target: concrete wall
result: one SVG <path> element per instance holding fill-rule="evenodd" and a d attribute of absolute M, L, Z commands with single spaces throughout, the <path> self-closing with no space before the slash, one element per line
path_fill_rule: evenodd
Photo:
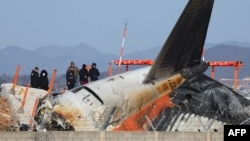
<path fill-rule="evenodd" d="M 79 132 L 71 131 L 61 131 L 39 132 L 32 132 L 26 131 L 28 132 L 0 132 L 0 141 L 167 141 L 219 141 L 223 141 L 223 132 L 149 132 L 151 131 L 143 132 L 129 132 L 123 131 L 125 132 L 108 131 L 110 132 L 100 131 L 102 132 L 94 131 Z"/>

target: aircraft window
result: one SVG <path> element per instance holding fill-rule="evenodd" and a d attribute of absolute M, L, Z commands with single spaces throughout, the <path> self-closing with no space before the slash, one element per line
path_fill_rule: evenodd
<path fill-rule="evenodd" d="M 90 88 L 85 86 L 83 86 L 79 87 L 74 89 L 73 88 L 71 92 L 76 93 L 84 89 L 94 96 L 97 100 L 101 102 L 102 106 L 104 104 L 103 100 L 91 89 Z"/>

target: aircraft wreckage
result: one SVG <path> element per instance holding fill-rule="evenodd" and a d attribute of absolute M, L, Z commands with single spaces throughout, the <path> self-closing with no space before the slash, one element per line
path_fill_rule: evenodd
<path fill-rule="evenodd" d="M 73 130 L 77 131 L 108 130 L 114 131 L 121 130 L 125 131 L 138 130 L 142 131 L 146 130 L 159 131 L 206 131 L 210 130 L 215 131 L 223 130 L 223 125 L 230 124 L 250 124 L 250 101 L 237 93 L 232 89 L 203 74 L 208 67 L 206 63 L 201 60 L 202 52 L 211 15 L 214 2 L 213 0 L 190 0 L 187 5 L 155 60 L 153 65 L 136 70 L 120 74 L 78 87 L 63 94 L 57 93 L 47 95 L 41 99 L 39 105 L 35 119 L 39 125 L 39 129 L 54 130 Z"/>
<path fill-rule="evenodd" d="M 250 124 L 250 100 L 237 93 L 232 89 L 209 77 L 203 74 L 208 68 L 208 64 L 201 59 L 203 48 L 214 3 L 214 0 L 189 0 L 183 12 L 155 60 L 153 65 L 145 67 L 135 70 L 119 74 L 77 87 L 64 93 L 53 93 L 42 96 L 39 101 L 34 120 L 36 124 L 36 130 L 46 130 L 50 131 L 57 130 L 88 131 L 97 131 L 101 130 L 110 131 L 222 131 L 224 125 L 241 125 Z"/>

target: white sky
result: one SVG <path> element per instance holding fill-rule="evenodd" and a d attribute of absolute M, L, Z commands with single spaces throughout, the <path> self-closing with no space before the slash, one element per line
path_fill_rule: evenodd
<path fill-rule="evenodd" d="M 151 0 L 0 0 L 0 49 L 7 47 L 9 45 L 13 45 L 32 50 L 39 47 L 45 46 L 49 46 L 54 44 L 62 46 L 74 46 L 81 43 L 86 43 L 96 48 L 101 51 L 119 55 L 122 43 L 123 28 L 126 20 L 128 21 L 127 31 L 127 35 L 125 40 L 124 53 L 128 53 L 158 46 L 162 46 L 177 20 L 180 14 L 184 8 L 188 0 L 159 0 L 155 1 Z M 219 43 L 227 41 L 231 41 L 250 42 L 250 20 L 249 16 L 250 12 L 250 0 L 215 0 L 215 3 L 210 23 L 206 42 L 211 43 Z"/>

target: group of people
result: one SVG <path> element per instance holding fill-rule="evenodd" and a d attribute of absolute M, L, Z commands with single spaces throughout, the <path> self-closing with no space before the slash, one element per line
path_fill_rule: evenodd
<path fill-rule="evenodd" d="M 80 86 L 81 85 L 87 84 L 90 81 L 95 81 L 99 79 L 100 73 L 96 66 L 96 63 L 92 63 L 91 67 L 88 71 L 86 64 L 82 64 L 82 68 L 80 69 L 76 66 L 74 62 L 72 61 L 66 72 L 66 78 L 68 89 L 69 90 L 75 87 L 76 84 L 79 79 Z"/>
<path fill-rule="evenodd" d="M 88 71 L 86 64 L 83 64 L 81 69 L 78 68 L 73 61 L 72 61 L 67 69 L 66 74 L 66 82 L 68 89 L 69 90 L 73 88 L 74 88 L 78 81 L 79 80 L 80 85 L 82 85 L 86 84 L 90 81 L 96 81 L 100 75 L 100 73 L 96 66 L 96 63 L 92 63 L 91 67 Z M 37 67 L 35 67 L 31 72 L 30 78 L 31 82 L 30 81 L 31 87 L 36 88 L 47 90 L 49 89 L 49 83 L 48 74 L 46 70 L 42 70 L 39 76 L 39 68 Z"/>
<path fill-rule="evenodd" d="M 47 91 L 49 88 L 49 83 L 48 74 L 46 70 L 42 70 L 39 76 L 39 69 L 40 68 L 36 67 L 31 71 L 30 80 L 31 80 L 30 83 L 31 87 L 36 88 L 43 89 Z"/>

